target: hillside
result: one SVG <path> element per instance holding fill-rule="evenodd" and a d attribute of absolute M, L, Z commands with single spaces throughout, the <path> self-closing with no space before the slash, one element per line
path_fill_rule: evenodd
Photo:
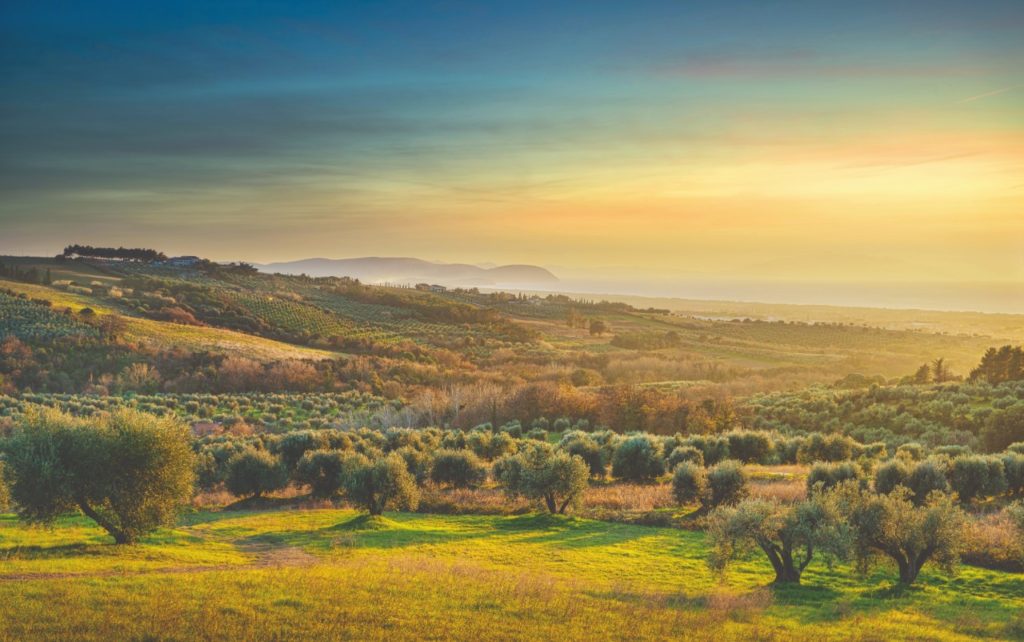
<path fill-rule="evenodd" d="M 592 408 L 624 386 L 643 385 L 648 393 L 688 400 L 797 389 L 812 384 L 865 385 L 908 377 L 922 364 L 940 357 L 955 375 L 966 375 L 988 347 L 1010 342 L 1018 321 L 1005 314 L 991 336 L 948 332 L 946 328 L 965 322 L 958 314 L 929 313 L 938 331 L 886 322 L 886 310 L 872 317 L 886 326 L 865 324 L 865 310 L 829 309 L 828 321 L 777 320 L 755 307 L 749 317 L 733 304 L 726 319 L 703 310 L 688 312 L 556 295 L 531 296 L 457 288 L 437 291 L 366 285 L 349 278 L 264 274 L 244 265 L 218 265 L 208 262 L 182 267 L 159 263 L 0 257 L 9 272 L 0 285 L 5 291 L 0 332 L 35 347 L 32 359 L 43 359 L 36 369 L 7 364 L 8 391 L 28 386 L 37 391 L 75 392 L 101 377 L 119 378 L 134 364 L 144 363 L 160 376 L 148 389 L 234 391 L 267 386 L 248 365 L 228 364 L 249 374 L 228 376 L 223 359 L 236 356 L 270 365 L 290 361 L 314 364 L 282 366 L 294 380 L 285 390 L 359 390 L 413 402 L 428 393 L 455 408 L 454 389 L 472 397 L 466 422 L 488 417 L 482 385 L 504 390 L 503 401 L 532 386 L 554 386 L 563 392 L 540 394 L 550 413 L 586 415 L 557 410 L 564 405 Z M 50 332 L 68 349 L 63 355 L 48 350 Z M 23 279 L 31 268 L 35 283 Z"/>
<path fill-rule="evenodd" d="M 429 282 L 448 286 L 471 287 L 537 287 L 557 283 L 558 277 L 542 267 L 527 265 L 507 265 L 489 268 L 466 264 L 435 263 L 413 258 L 366 257 L 346 259 L 328 259 L 318 258 L 261 265 L 256 266 L 263 272 L 297 275 L 304 274 L 315 277 L 350 277 L 369 283 L 415 284 L 421 282 Z"/>

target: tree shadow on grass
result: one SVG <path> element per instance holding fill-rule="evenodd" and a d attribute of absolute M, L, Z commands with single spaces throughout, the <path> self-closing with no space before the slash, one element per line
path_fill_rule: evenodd
<path fill-rule="evenodd" d="M 570 548 L 608 546 L 659 535 L 659 531 L 645 527 L 579 519 L 572 517 L 541 513 L 507 518 L 495 523 L 495 529 L 506 532 L 520 531 L 531 534 L 522 538 L 517 538 L 517 542 L 558 545 Z"/>
<path fill-rule="evenodd" d="M 266 532 L 243 538 L 235 543 L 242 548 L 253 545 L 297 547 L 314 551 L 325 551 L 345 547 L 388 549 L 422 545 L 443 544 L 487 537 L 486 531 L 463 531 L 434 528 L 419 528 L 407 522 L 393 520 L 386 517 L 373 517 L 366 515 L 358 515 L 347 520 L 318 529 Z"/>

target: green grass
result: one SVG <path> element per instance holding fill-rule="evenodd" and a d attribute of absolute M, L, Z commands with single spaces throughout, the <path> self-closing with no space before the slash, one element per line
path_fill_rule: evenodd
<path fill-rule="evenodd" d="M 703 533 L 534 515 L 505 517 L 396 514 L 371 519 L 346 510 L 258 512 L 198 512 L 185 515 L 179 528 L 158 532 L 136 547 L 120 548 L 108 544 L 100 531 L 78 517 L 62 520 L 54 530 L 29 529 L 6 517 L 0 518 L 0 640 L 44 639 L 565 639 L 915 639 L 928 640 L 1009 639 L 1014 631 L 1008 623 L 1024 609 L 1023 576 L 966 567 L 953 579 L 926 570 L 918 587 L 902 592 L 894 590 L 892 569 L 880 568 L 862 579 L 845 566 L 812 565 L 802 586 L 773 591 L 763 587 L 771 576 L 766 563 L 757 558 L 739 564 L 722 580 L 706 568 Z"/>

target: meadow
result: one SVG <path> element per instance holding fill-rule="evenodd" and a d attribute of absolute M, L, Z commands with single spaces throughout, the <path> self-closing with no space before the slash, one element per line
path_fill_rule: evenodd
<path fill-rule="evenodd" d="M 176 528 L 160 530 L 130 548 L 107 545 L 101 531 L 80 518 L 63 518 L 50 531 L 21 527 L 12 516 L 0 517 L 0 604 L 0 639 L 163 640 L 222 639 L 569 639 L 792 639 L 929 640 L 1014 639 L 1023 632 L 1024 576 L 965 567 L 952 579 L 926 571 L 916 587 L 898 589 L 891 570 L 883 567 L 862 578 L 845 565 L 810 567 L 801 586 L 769 589 L 763 585 L 771 570 L 761 557 L 733 566 L 724 578 L 710 572 L 703 560 L 708 550 L 701 532 L 616 524 L 557 516 L 450 516 L 392 513 L 372 519 L 347 509 L 197 512 L 185 514 Z"/>

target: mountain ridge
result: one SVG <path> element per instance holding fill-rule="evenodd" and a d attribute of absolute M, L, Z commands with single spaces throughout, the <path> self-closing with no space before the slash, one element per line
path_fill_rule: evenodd
<path fill-rule="evenodd" d="M 348 276 L 369 283 L 406 283 L 429 282 L 452 286 L 510 286 L 550 285 L 559 281 L 558 277 L 543 267 L 525 264 L 513 264 L 488 267 L 462 263 L 434 262 L 412 257 L 377 257 L 371 256 L 339 259 L 314 258 L 254 265 L 262 272 L 289 274 L 305 274 L 316 277 L 333 276 Z"/>

